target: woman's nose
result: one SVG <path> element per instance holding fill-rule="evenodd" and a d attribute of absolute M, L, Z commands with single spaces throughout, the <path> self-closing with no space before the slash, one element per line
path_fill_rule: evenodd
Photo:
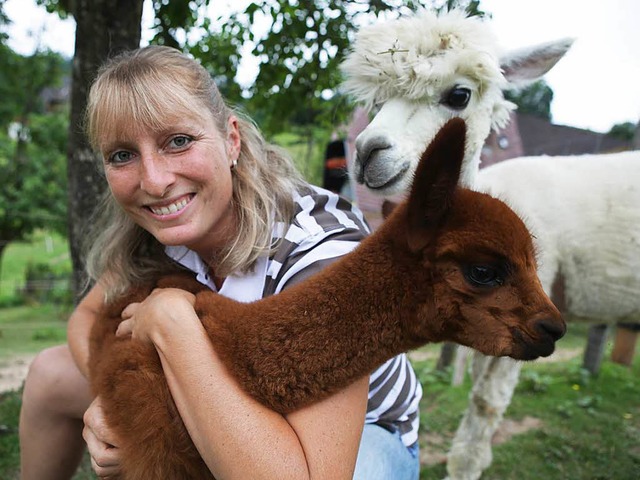
<path fill-rule="evenodd" d="M 175 181 L 175 175 L 162 160 L 156 156 L 144 156 L 140 164 L 141 165 L 140 180 L 140 188 L 147 193 L 152 196 L 160 198 L 164 197 Z"/>

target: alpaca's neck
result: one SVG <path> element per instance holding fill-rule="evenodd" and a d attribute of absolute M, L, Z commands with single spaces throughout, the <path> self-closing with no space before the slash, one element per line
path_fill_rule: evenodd
<path fill-rule="evenodd" d="M 228 317 L 228 337 L 224 343 L 235 345 L 235 350 L 230 352 L 228 362 L 235 370 L 242 369 L 240 376 L 250 372 L 249 376 L 269 384 L 285 384 L 280 388 L 296 390 L 300 398 L 293 399 L 288 395 L 285 409 L 294 408 L 324 394 L 334 391 L 371 372 L 385 361 L 399 353 L 425 343 L 428 339 L 414 339 L 406 330 L 409 317 L 414 317 L 420 309 L 416 306 L 430 293 L 416 289 L 418 285 L 425 285 L 421 278 L 416 278 L 416 266 L 419 262 L 402 248 L 392 247 L 394 227 L 389 222 L 352 252 L 310 279 L 279 294 L 250 304 L 234 304 L 233 311 L 217 311 L 217 318 Z M 271 385 L 256 386 L 255 396 L 270 395 L 263 391 Z M 266 403 L 278 409 L 277 401 L 267 399 Z"/>

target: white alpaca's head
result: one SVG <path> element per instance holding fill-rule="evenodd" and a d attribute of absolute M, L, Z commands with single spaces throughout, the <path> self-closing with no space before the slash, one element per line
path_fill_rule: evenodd
<path fill-rule="evenodd" d="M 488 23 L 477 17 L 467 17 L 464 12 L 455 10 L 439 16 L 425 10 L 414 15 L 366 27 L 359 31 L 351 50 L 341 66 L 345 79 L 342 88 L 370 109 L 379 109 L 369 126 L 358 136 L 352 174 L 358 182 L 383 195 L 390 195 L 407 190 L 421 154 L 444 124 L 453 117 L 463 117 L 468 127 L 461 183 L 466 186 L 473 186 L 479 166 L 480 151 L 491 130 L 505 126 L 515 105 L 504 99 L 503 90 L 531 82 L 545 73 L 565 54 L 573 41 L 569 39 L 507 53 L 502 52 Z"/>

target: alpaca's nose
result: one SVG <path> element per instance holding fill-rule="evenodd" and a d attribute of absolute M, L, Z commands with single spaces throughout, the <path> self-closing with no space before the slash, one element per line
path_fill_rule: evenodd
<path fill-rule="evenodd" d="M 535 328 L 542 333 L 548 335 L 555 341 L 556 341 L 563 337 L 566 332 L 566 326 L 564 322 L 561 318 L 557 319 L 548 318 L 544 318 L 537 321 Z"/>
<path fill-rule="evenodd" d="M 392 147 L 392 143 L 388 137 L 380 135 L 365 139 L 361 137 L 356 140 L 356 163 L 360 164 L 361 171 L 365 170 L 367 165 L 373 157 L 375 157 L 379 151 L 388 149 Z"/>

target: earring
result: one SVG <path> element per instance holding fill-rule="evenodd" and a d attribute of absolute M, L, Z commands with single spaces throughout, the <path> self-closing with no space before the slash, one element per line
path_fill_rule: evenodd
<path fill-rule="evenodd" d="M 236 168 L 238 163 L 238 160 L 236 159 L 234 159 L 232 163 L 231 168 L 232 170 Z"/>

